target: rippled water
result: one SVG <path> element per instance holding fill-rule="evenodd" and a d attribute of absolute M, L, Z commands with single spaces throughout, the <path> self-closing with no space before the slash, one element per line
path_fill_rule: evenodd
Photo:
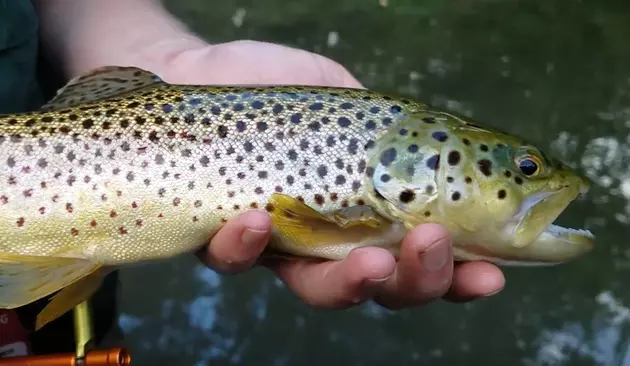
<path fill-rule="evenodd" d="M 471 365 L 630 365 L 630 287 L 625 284 L 630 274 L 630 247 L 627 243 L 630 211 L 630 49 L 626 38 L 630 33 L 630 4 L 620 1 L 503 1 L 371 0 L 215 1 L 167 1 L 171 9 L 201 35 L 215 42 L 247 38 L 282 43 L 322 53 L 345 65 L 368 88 L 405 94 L 458 112 L 525 137 L 547 147 L 585 171 L 595 184 L 586 200 L 575 203 L 561 220 L 562 225 L 588 228 L 598 236 L 598 247 L 592 254 L 574 263 L 550 268 L 507 268 L 507 288 L 498 296 L 464 305 L 443 303 L 392 313 L 370 303 L 345 312 L 315 310 L 302 304 L 263 268 L 237 277 L 221 277 L 202 267 L 187 255 L 172 261 L 122 271 L 120 326 L 137 365 L 353 365 Z"/>

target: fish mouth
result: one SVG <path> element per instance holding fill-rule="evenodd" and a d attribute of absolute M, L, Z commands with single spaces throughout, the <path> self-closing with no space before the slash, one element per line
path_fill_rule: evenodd
<path fill-rule="evenodd" d="M 593 248 L 595 236 L 588 230 L 568 228 L 553 224 L 565 209 L 581 194 L 585 194 L 584 190 L 578 191 L 574 189 L 564 188 L 557 190 L 538 193 L 527 197 L 514 217 L 512 234 L 513 245 L 523 251 L 523 255 L 530 260 L 543 260 L 547 262 L 564 262 L 584 254 Z"/>

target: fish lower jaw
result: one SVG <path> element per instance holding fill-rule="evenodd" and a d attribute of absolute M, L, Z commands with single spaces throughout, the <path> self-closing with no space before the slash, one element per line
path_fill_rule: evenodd
<path fill-rule="evenodd" d="M 594 235 L 588 230 L 582 229 L 577 229 L 567 228 L 554 224 L 550 224 L 542 234 L 547 234 L 551 235 L 555 237 L 561 237 L 569 235 L 576 235 L 583 236 L 590 239 L 595 239 Z"/>

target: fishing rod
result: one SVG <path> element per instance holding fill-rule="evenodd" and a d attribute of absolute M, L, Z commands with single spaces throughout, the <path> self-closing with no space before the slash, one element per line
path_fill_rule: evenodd
<path fill-rule="evenodd" d="M 74 353 L 64 353 L 29 356 L 22 356 L 6 358 L 0 358 L 0 366 L 129 366 L 131 363 L 131 354 L 124 348 L 93 349 L 93 338 L 92 319 L 88 300 L 77 305 L 73 310 L 74 320 L 74 331 L 76 343 L 76 349 Z"/>

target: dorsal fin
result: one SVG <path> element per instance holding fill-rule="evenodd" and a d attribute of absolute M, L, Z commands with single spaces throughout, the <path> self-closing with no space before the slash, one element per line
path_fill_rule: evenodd
<path fill-rule="evenodd" d="M 165 83 L 160 77 L 148 71 L 135 67 L 105 66 L 97 68 L 70 80 L 65 86 L 58 90 L 56 96 L 40 109 L 44 111 L 62 109 L 74 106 L 78 104 L 105 99 L 116 96 L 151 85 Z"/>

